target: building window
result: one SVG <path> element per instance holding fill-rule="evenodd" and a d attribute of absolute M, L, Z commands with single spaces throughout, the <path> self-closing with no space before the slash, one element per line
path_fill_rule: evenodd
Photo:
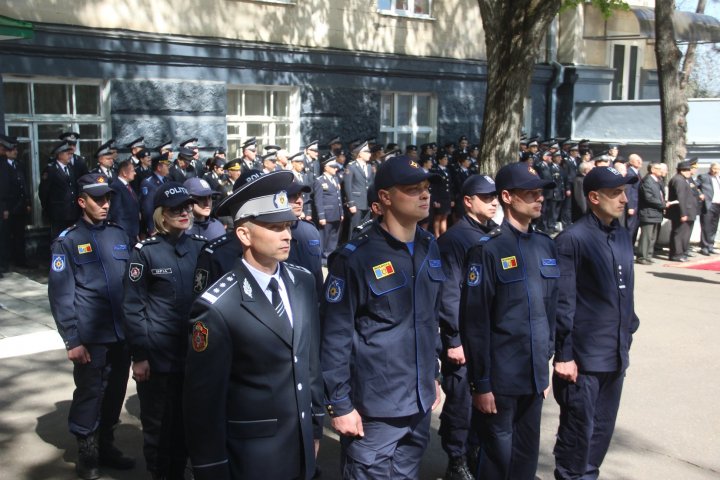
<path fill-rule="evenodd" d="M 298 118 L 299 106 L 298 96 L 296 89 L 268 87 L 236 88 L 228 87 L 227 96 L 227 126 L 228 158 L 234 158 L 242 156 L 242 143 L 250 137 L 256 137 L 258 144 L 258 152 L 265 145 L 277 145 L 292 152 L 300 146 L 293 143 L 299 134 L 298 122 L 293 120 Z"/>
<path fill-rule="evenodd" d="M 92 155 L 105 140 L 108 124 L 105 117 L 106 106 L 104 101 L 106 84 L 96 81 L 69 81 L 65 79 L 17 79 L 6 76 L 3 83 L 3 92 L 5 104 L 5 121 L 7 135 L 18 136 L 24 143 L 20 157 L 34 202 L 33 209 L 33 224 L 37 226 L 42 225 L 40 207 L 36 193 L 42 173 L 49 161 L 51 151 L 59 141 L 58 137 L 62 132 L 71 131 L 79 132 L 78 153 L 86 157 L 90 168 L 96 166 Z"/>
<path fill-rule="evenodd" d="M 431 12 L 432 0 L 378 0 L 378 10 L 383 13 L 406 16 L 429 18 L 431 17 Z"/>
<path fill-rule="evenodd" d="M 613 43 L 611 46 L 611 64 L 615 70 L 611 94 L 611 100 L 634 100 L 638 98 L 638 91 L 641 63 L 639 46 L 633 44 L 619 43 Z"/>
<path fill-rule="evenodd" d="M 430 94 L 394 93 L 383 93 L 381 99 L 380 137 L 383 143 L 396 142 L 402 149 L 408 145 L 418 145 L 431 142 L 435 138 L 437 110 L 435 98 Z"/>

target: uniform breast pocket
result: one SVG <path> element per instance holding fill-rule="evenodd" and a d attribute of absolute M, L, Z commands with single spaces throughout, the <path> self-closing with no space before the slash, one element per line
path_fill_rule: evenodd
<path fill-rule="evenodd" d="M 505 269 L 499 268 L 496 270 L 496 274 L 499 284 L 499 290 L 503 292 L 507 299 L 514 300 L 521 300 L 526 298 L 526 290 L 520 283 L 526 278 L 521 267 L 516 265 Z"/>
<path fill-rule="evenodd" d="M 412 307 L 412 299 L 405 299 L 406 295 L 409 291 L 407 287 L 408 282 L 407 277 L 403 271 L 399 271 L 380 279 L 373 279 L 369 281 L 369 288 L 371 292 L 370 298 L 368 302 L 369 315 L 377 321 L 384 322 L 394 322 L 401 319 L 403 315 L 403 311 Z"/>
<path fill-rule="evenodd" d="M 117 260 L 125 261 L 129 260 L 129 253 L 126 245 L 118 245 L 114 247 L 112 254 L 113 258 Z"/>
<path fill-rule="evenodd" d="M 321 248 L 321 244 L 320 240 L 314 239 L 312 239 L 307 241 L 307 245 L 308 251 L 310 255 L 319 257 L 322 253 Z"/>
<path fill-rule="evenodd" d="M 544 295 L 546 298 L 551 296 L 555 286 L 560 276 L 560 269 L 557 265 L 555 259 L 543 259 L 539 269 L 544 282 Z"/>
<path fill-rule="evenodd" d="M 228 437 L 241 439 L 250 438 L 270 437 L 276 435 L 278 428 L 278 419 L 263 419 L 265 420 L 237 421 L 229 420 L 227 423 L 227 433 Z"/>

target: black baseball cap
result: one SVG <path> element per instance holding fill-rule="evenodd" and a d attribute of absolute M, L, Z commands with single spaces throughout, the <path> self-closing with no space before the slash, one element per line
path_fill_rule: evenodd
<path fill-rule="evenodd" d="M 113 193 L 113 191 L 108 184 L 108 180 L 105 175 L 97 173 L 90 173 L 79 178 L 77 182 L 80 193 L 85 193 L 93 197 L 99 197 L 108 193 Z"/>
<path fill-rule="evenodd" d="M 623 176 L 619 171 L 612 167 L 595 167 L 586 175 L 583 181 L 583 192 L 586 197 L 591 191 L 596 191 L 605 188 L 615 188 L 627 184 L 634 184 L 639 180 L 637 176 Z"/>
<path fill-rule="evenodd" d="M 472 175 L 465 180 L 462 186 L 462 195 L 464 196 L 497 194 L 495 182 L 490 176 L 477 174 L 479 175 Z"/>
<path fill-rule="evenodd" d="M 504 190 L 520 189 L 525 190 L 546 189 L 555 187 L 556 185 L 553 181 L 540 178 L 535 170 L 525 163 L 517 162 L 503 166 L 498 172 L 495 178 L 496 188 L 498 193 Z"/>
<path fill-rule="evenodd" d="M 154 196 L 153 203 L 154 208 L 163 207 L 175 207 L 189 203 L 198 203 L 195 199 L 191 197 L 187 189 L 181 183 L 175 182 L 167 182 L 160 187 L 156 192 Z"/>
<path fill-rule="evenodd" d="M 375 186 L 377 190 L 386 189 L 396 185 L 412 185 L 427 180 L 434 183 L 440 180 L 440 175 L 428 172 L 421 168 L 418 162 L 411 158 L 403 155 L 389 158 L 378 167 L 375 177 Z"/>

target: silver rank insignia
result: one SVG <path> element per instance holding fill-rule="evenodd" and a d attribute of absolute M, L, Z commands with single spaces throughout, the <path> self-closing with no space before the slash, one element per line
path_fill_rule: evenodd
<path fill-rule="evenodd" d="M 247 279 L 248 278 L 245 278 L 243 284 L 243 290 L 245 294 L 246 295 L 251 298 L 253 297 L 252 287 Z"/>

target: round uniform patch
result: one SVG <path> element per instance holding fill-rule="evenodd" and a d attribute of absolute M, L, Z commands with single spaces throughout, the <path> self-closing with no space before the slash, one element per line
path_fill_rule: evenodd
<path fill-rule="evenodd" d="M 337 277 L 331 276 L 329 279 L 328 285 L 326 291 L 326 300 L 331 303 L 337 303 L 342 300 L 344 292 L 344 280 Z"/>
<path fill-rule="evenodd" d="M 63 254 L 54 254 L 52 260 L 52 270 L 56 272 L 62 272 L 65 268 L 65 255 Z"/>
<path fill-rule="evenodd" d="M 129 267 L 128 274 L 130 280 L 134 282 L 138 281 L 142 277 L 144 265 L 139 263 L 131 263 Z"/>
<path fill-rule="evenodd" d="M 468 269 L 467 282 L 467 286 L 473 287 L 479 285 L 481 278 L 481 265 L 471 264 Z"/>
<path fill-rule="evenodd" d="M 192 336 L 192 345 L 193 349 L 197 352 L 202 352 L 207 348 L 208 344 L 208 330 L 202 322 L 198 321 L 193 325 Z"/>

